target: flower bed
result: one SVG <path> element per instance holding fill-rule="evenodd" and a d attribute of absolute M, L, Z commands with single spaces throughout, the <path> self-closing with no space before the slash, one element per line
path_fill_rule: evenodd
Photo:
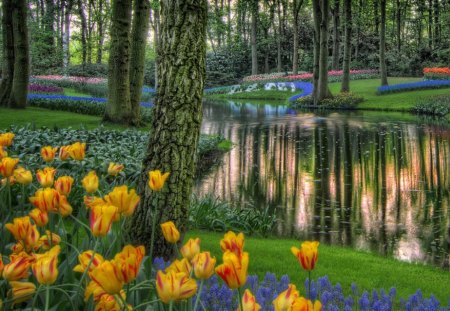
<path fill-rule="evenodd" d="M 48 85 L 31 83 L 28 87 L 28 91 L 31 93 L 46 93 L 44 94 L 58 93 L 62 94 L 64 91 L 65 90 L 61 87 L 56 86 L 52 85 Z"/>
<path fill-rule="evenodd" d="M 439 67 L 435 67 L 431 68 L 425 68 L 423 69 L 424 79 L 429 80 L 449 80 L 450 78 L 450 69 L 449 67 L 445 67 L 437 68 Z"/>
<path fill-rule="evenodd" d="M 450 87 L 450 80 L 425 80 L 427 81 L 422 81 L 407 83 L 394 84 L 394 85 L 381 86 L 377 88 L 377 95 L 381 95 L 399 92 L 413 91 L 418 90 L 427 89 L 431 89 L 446 88 Z"/>
<path fill-rule="evenodd" d="M 258 75 L 246 77 L 242 80 L 247 83 L 251 82 L 264 81 L 280 82 L 285 81 L 311 81 L 313 77 L 312 73 L 303 72 L 296 75 L 291 74 L 285 75 L 275 74 L 277 75 Z M 378 78 L 378 70 L 370 69 L 363 70 L 350 70 L 350 80 L 368 79 Z M 343 70 L 333 70 L 328 72 L 328 78 L 329 82 L 338 82 L 342 80 Z"/>

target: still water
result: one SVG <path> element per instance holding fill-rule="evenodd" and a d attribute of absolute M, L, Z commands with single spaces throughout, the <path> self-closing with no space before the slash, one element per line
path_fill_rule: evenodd
<path fill-rule="evenodd" d="M 226 101 L 216 102 L 204 102 L 203 133 L 219 134 L 235 143 L 234 148 L 224 156 L 223 163 L 203 179 L 197 186 L 196 192 L 201 195 L 210 194 L 238 205 L 249 205 L 261 209 L 269 209 L 278 219 L 274 234 L 304 239 L 317 239 L 323 243 L 349 246 L 393 256 L 401 260 L 427 262 L 448 268 L 450 243 L 450 125 L 426 122 L 410 115 L 373 113 L 296 113 L 282 105 Z"/>

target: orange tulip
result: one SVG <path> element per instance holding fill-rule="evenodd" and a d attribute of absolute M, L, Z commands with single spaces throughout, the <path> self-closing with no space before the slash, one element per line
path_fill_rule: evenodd
<path fill-rule="evenodd" d="M 117 254 L 114 258 L 115 265 L 118 267 L 121 273 L 124 283 L 128 284 L 134 280 L 137 276 L 143 259 L 145 255 L 145 247 L 143 246 L 134 247 L 131 245 L 126 245 L 121 252 Z"/>
<path fill-rule="evenodd" d="M 49 251 L 43 254 L 36 255 L 37 259 L 35 263 L 32 264 L 32 269 L 33 273 L 37 280 L 39 284 L 47 285 L 51 285 L 56 281 L 58 274 L 57 263 L 58 265 L 58 256 L 61 250 L 59 245 L 55 245 L 57 246 L 52 247 Z"/>
<path fill-rule="evenodd" d="M 41 156 L 45 162 L 50 162 L 54 160 L 56 153 L 56 152 L 58 148 L 56 147 L 54 148 L 50 146 L 44 146 L 46 147 L 42 147 L 40 152 Z"/>
<path fill-rule="evenodd" d="M 299 293 L 294 284 L 289 284 L 288 289 L 283 292 L 279 294 L 275 300 L 273 300 L 274 311 L 290 311 L 293 304 L 295 300 L 299 297 Z"/>
<path fill-rule="evenodd" d="M 14 170 L 14 177 L 16 181 L 20 184 L 27 185 L 31 183 L 33 178 L 32 175 L 31 171 L 27 170 L 22 167 L 18 167 L 18 168 Z"/>
<path fill-rule="evenodd" d="M 228 231 L 224 236 L 224 238 L 220 241 L 220 245 L 223 252 L 230 251 L 234 253 L 239 257 L 242 254 L 244 245 L 244 234 L 240 232 L 237 236 L 233 231 Z"/>
<path fill-rule="evenodd" d="M 120 293 L 121 290 L 124 284 L 120 269 L 116 265 L 113 261 L 105 261 L 100 263 L 96 268 L 91 271 L 89 275 L 90 275 L 91 279 L 101 286 L 108 294 L 114 295 Z"/>
<path fill-rule="evenodd" d="M 45 226 L 48 222 L 48 213 L 39 209 L 40 208 L 35 208 L 29 212 L 29 215 L 34 222 L 37 226 L 41 227 Z"/>
<path fill-rule="evenodd" d="M 91 193 L 96 192 L 99 186 L 99 180 L 97 175 L 95 171 L 90 171 L 82 180 L 82 184 L 85 189 L 88 193 Z"/>
<path fill-rule="evenodd" d="M 10 257 L 10 263 L 4 266 L 3 271 L 3 278 L 9 281 L 15 281 L 29 277 L 29 270 L 31 263 L 31 261 L 29 257 L 12 254 Z"/>
<path fill-rule="evenodd" d="M 166 273 L 170 272 L 174 271 L 173 272 L 179 273 L 181 272 L 187 274 L 185 275 L 190 275 L 192 268 L 191 264 L 190 264 L 186 258 L 181 259 L 183 260 L 177 260 L 179 259 L 174 260 L 166 269 L 165 271 Z"/>
<path fill-rule="evenodd" d="M 172 221 L 168 221 L 168 222 L 163 223 L 160 225 L 164 237 L 167 242 L 172 243 L 172 244 L 177 243 L 180 238 L 180 234 L 175 225 Z"/>
<path fill-rule="evenodd" d="M 187 243 L 180 248 L 180 251 L 183 257 L 187 259 L 190 262 L 194 257 L 196 255 L 200 252 L 200 239 L 198 238 L 194 239 L 189 239 Z"/>
<path fill-rule="evenodd" d="M 59 150 L 59 156 L 60 160 L 64 161 L 65 160 L 70 156 L 69 153 L 70 146 L 61 146 Z"/>
<path fill-rule="evenodd" d="M 317 261 L 318 257 L 318 250 L 319 242 L 317 241 L 306 241 L 301 244 L 301 249 L 299 249 L 295 247 L 291 247 L 291 251 L 297 258 L 304 270 L 309 271 L 313 270 Z"/>
<path fill-rule="evenodd" d="M 59 198 L 58 210 L 59 214 L 63 217 L 66 217 L 73 213 L 71 212 L 73 211 L 72 207 L 67 200 L 67 197 L 64 195 L 60 195 Z"/>
<path fill-rule="evenodd" d="M 42 170 L 38 170 L 36 173 L 36 176 L 38 181 L 41 185 L 43 187 L 50 187 L 52 186 L 54 181 L 54 177 L 56 173 L 56 169 L 51 167 L 46 167 Z"/>
<path fill-rule="evenodd" d="M 1 159 L 0 164 L 0 175 L 1 175 L 6 178 L 13 176 L 15 168 L 19 161 L 19 159 L 7 157 L 5 157 Z"/>
<path fill-rule="evenodd" d="M 261 310 L 261 306 L 256 302 L 256 299 L 252 294 L 249 289 L 246 289 L 242 298 L 242 301 L 243 311 L 257 311 Z M 240 307 L 236 310 L 241 311 L 240 308 Z"/>
<path fill-rule="evenodd" d="M 139 203 L 140 197 L 136 193 L 134 189 L 128 191 L 128 187 L 126 185 L 118 187 L 115 187 L 112 192 L 104 196 L 104 201 L 111 205 L 118 207 L 118 213 L 125 216 L 131 216 L 134 212 L 135 209 Z"/>
<path fill-rule="evenodd" d="M 54 188 L 61 194 L 67 196 L 70 194 L 74 180 L 71 176 L 61 176 L 55 181 Z"/>
<path fill-rule="evenodd" d="M 187 299 L 191 297 L 196 293 L 197 289 L 197 285 L 194 279 L 189 278 L 185 273 L 177 273 L 173 271 L 169 272 L 165 274 L 162 271 L 158 271 L 156 278 L 156 287 L 159 298 L 165 303 L 169 303 L 171 301 L 175 301 Z"/>
<path fill-rule="evenodd" d="M 91 208 L 90 219 L 90 226 L 93 236 L 105 236 L 109 231 L 116 216 L 118 208 L 114 206 L 110 205 L 103 204 L 105 205 L 98 205 Z"/>
<path fill-rule="evenodd" d="M 33 283 L 29 282 L 23 282 L 11 281 L 9 283 L 11 287 L 11 293 L 13 301 L 13 304 L 17 304 L 28 300 L 32 298 L 32 297 L 36 291 L 36 287 Z"/>
<path fill-rule="evenodd" d="M 32 203 L 35 207 L 40 209 L 42 211 L 47 213 L 52 212 L 58 212 L 60 197 L 59 193 L 55 189 L 51 188 L 41 188 L 35 192 L 34 196 L 29 198 L 30 203 Z"/>
<path fill-rule="evenodd" d="M 104 263 L 104 259 L 100 254 L 96 253 L 94 254 L 94 258 L 92 258 L 93 253 L 92 249 L 84 252 L 78 256 L 79 264 L 74 267 L 73 271 L 83 273 L 87 268 L 89 264 L 90 261 L 92 263 L 91 264 L 89 268 L 89 272 L 92 272 L 92 270 L 99 266 L 103 261 Z"/>
<path fill-rule="evenodd" d="M 322 310 L 322 306 L 320 302 L 321 301 L 316 300 L 313 305 L 312 301 L 307 299 L 303 297 L 299 297 L 294 300 L 294 301 L 290 310 L 291 311 L 320 311 Z"/>
<path fill-rule="evenodd" d="M 41 237 L 39 240 L 41 242 L 41 246 L 43 250 L 47 250 L 50 249 L 51 246 L 57 245 L 61 242 L 61 238 L 59 235 L 48 230 L 46 230 L 46 234 L 42 236 Z M 50 242 L 51 240 L 51 244 Z"/>
<path fill-rule="evenodd" d="M 203 253 L 199 253 L 192 259 L 192 263 L 195 275 L 198 279 L 207 279 L 211 277 L 214 273 L 214 268 L 216 263 L 216 259 L 213 257 L 211 257 L 210 252 L 201 252 Z"/>
<path fill-rule="evenodd" d="M 223 256 L 223 264 L 219 265 L 215 270 L 218 275 L 222 278 L 229 288 L 236 289 L 243 286 L 246 282 L 247 278 L 247 272 L 249 260 L 249 256 L 247 252 L 243 252 L 240 258 L 234 253 L 230 251 L 226 251 Z"/>
<path fill-rule="evenodd" d="M 110 162 L 108 168 L 107 173 L 108 171 L 108 175 L 113 176 L 115 176 L 124 169 L 124 165 L 122 164 L 121 164 Z"/>
<path fill-rule="evenodd" d="M 165 182 L 171 173 L 167 172 L 163 174 L 162 175 L 160 170 L 149 171 L 149 179 L 148 184 L 151 190 L 156 191 L 160 191 L 164 185 Z"/>
<path fill-rule="evenodd" d="M 0 134 L 0 146 L 8 146 L 12 145 L 12 142 L 14 138 L 15 134 L 7 132 L 8 133 L 4 133 Z"/>
<path fill-rule="evenodd" d="M 3 146 L 0 145 L 0 160 L 3 158 L 8 156 L 8 154 L 6 150 L 5 150 Z"/>
<path fill-rule="evenodd" d="M 72 144 L 68 150 L 68 152 L 70 156 L 72 159 L 80 161 L 84 159 L 85 155 L 85 151 L 86 145 L 85 143 L 75 142 L 77 143 Z"/>

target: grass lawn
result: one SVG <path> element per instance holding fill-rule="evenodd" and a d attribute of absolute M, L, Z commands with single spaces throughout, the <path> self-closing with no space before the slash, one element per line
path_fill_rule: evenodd
<path fill-rule="evenodd" d="M 419 288 L 426 298 L 432 293 L 440 300 L 442 305 L 447 305 L 450 295 L 449 287 L 450 281 L 450 272 L 435 267 L 418 264 L 411 264 L 373 254 L 342 247 L 322 245 L 319 248 L 319 257 L 316 269 L 313 273 L 313 279 L 327 275 L 333 284 L 340 282 L 345 294 L 351 294 L 351 282 L 356 283 L 360 291 L 368 290 L 370 294 L 373 288 L 379 289 L 383 288 L 388 291 L 392 286 L 397 288 L 397 299 L 400 297 L 404 298 L 415 293 Z M 287 273 L 292 282 L 296 284 L 303 295 L 305 290 L 303 285 L 308 274 L 301 269 L 299 264 L 290 250 L 291 246 L 300 246 L 299 240 L 273 238 L 269 239 L 250 237 L 246 237 L 245 249 L 250 255 L 249 274 L 256 274 L 262 279 L 267 271 L 275 273 L 278 278 Z M 189 231 L 186 238 L 197 237 L 201 238 L 201 249 L 210 251 L 217 259 L 218 264 L 222 262 L 222 254 L 219 243 L 224 234 L 199 231 Z"/>
<path fill-rule="evenodd" d="M 72 88 L 64 88 L 64 95 L 68 96 L 85 97 L 94 97 L 88 94 L 82 93 L 81 93 Z"/>

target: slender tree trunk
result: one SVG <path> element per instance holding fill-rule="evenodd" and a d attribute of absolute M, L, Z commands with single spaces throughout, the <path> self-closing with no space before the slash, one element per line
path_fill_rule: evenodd
<path fill-rule="evenodd" d="M 158 49 L 159 61 L 159 89 L 154 109 L 152 127 L 146 156 L 143 163 L 143 169 L 139 183 L 139 189 L 142 196 L 141 203 L 136 210 L 130 223 L 129 230 L 131 241 L 136 244 L 144 244 L 148 250 L 150 245 L 153 217 L 156 217 L 156 227 L 154 256 L 161 256 L 167 259 L 174 257 L 174 247 L 163 240 L 159 224 L 169 220 L 173 221 L 183 235 L 187 228 L 187 211 L 192 193 L 193 180 L 196 164 L 196 153 L 202 117 L 202 100 L 205 75 L 207 7 L 207 0 L 187 0 L 183 1 L 161 0 L 161 43 Z M 157 169 L 171 173 L 164 188 L 159 192 L 153 192 L 147 187 L 148 171 Z"/>
<path fill-rule="evenodd" d="M 27 17 L 27 12 L 28 4 L 26 0 L 15 0 L 12 19 L 13 21 L 14 43 L 14 70 L 12 88 L 9 103 L 10 108 L 26 108 L 28 90 L 29 74 L 29 51 L 28 40 Z"/>
<path fill-rule="evenodd" d="M 282 48 L 281 43 L 282 43 L 281 39 L 282 35 L 282 28 L 281 9 L 281 0 L 276 0 L 278 1 L 277 4 L 278 8 L 277 12 L 278 20 L 278 35 L 276 36 L 277 40 L 277 70 L 278 72 L 282 72 Z"/>
<path fill-rule="evenodd" d="M 440 29 L 440 5 L 439 0 L 435 0 L 433 1 L 434 29 L 434 46 L 435 48 L 440 46 L 440 36 L 441 38 Z"/>
<path fill-rule="evenodd" d="M 319 60 L 320 48 L 320 32 L 321 14 L 321 10 L 319 0 L 312 0 L 313 12 L 314 29 L 313 48 L 313 59 L 314 57 L 313 64 L 313 94 L 314 104 L 317 105 L 319 104 L 317 98 L 318 98 L 319 82 L 319 76 L 320 64 Z"/>
<path fill-rule="evenodd" d="M 115 0 L 113 3 L 111 31 L 111 43 L 108 67 L 108 102 L 106 106 L 104 119 L 112 122 L 119 123 L 129 124 L 131 120 L 130 85 L 130 37 L 132 0 Z"/>
<path fill-rule="evenodd" d="M 78 0 L 78 11 L 80 16 L 81 24 L 81 34 L 82 54 L 82 64 L 84 65 L 86 64 L 87 56 L 87 43 L 86 39 L 87 29 L 87 25 L 86 16 L 84 12 L 83 4 L 83 0 Z"/>
<path fill-rule="evenodd" d="M 160 12 L 159 8 L 155 9 L 154 10 L 154 21 L 155 19 L 154 25 L 155 23 L 154 30 L 154 47 L 156 51 L 158 47 L 160 40 Z M 158 65 L 159 61 L 157 56 L 155 59 L 155 90 L 158 90 L 158 79 L 159 81 L 158 74 Z"/>
<path fill-rule="evenodd" d="M 8 106 L 12 87 L 14 71 L 14 42 L 13 25 L 13 21 L 11 12 L 13 11 L 13 0 L 4 0 L 2 3 L 2 27 L 3 49 L 3 62 L 2 77 L 0 85 L 0 106 Z"/>
<path fill-rule="evenodd" d="M 132 116 L 131 124 L 137 125 L 141 122 L 140 117 L 140 103 L 141 99 L 144 75 L 145 57 L 145 51 L 147 44 L 147 38 L 149 26 L 150 5 L 149 0 L 134 0 L 134 15 L 132 27 L 131 40 L 132 44 L 131 46 L 130 69 L 130 97 Z"/>
<path fill-rule="evenodd" d="M 373 0 L 374 18 L 374 33 L 377 37 L 379 33 L 379 23 L 380 25 L 379 16 L 379 0 Z"/>
<path fill-rule="evenodd" d="M 252 6 L 251 27 L 251 45 L 252 67 L 252 75 L 254 75 L 258 74 L 258 68 L 257 47 L 257 28 L 258 6 L 258 0 L 252 0 Z"/>
<path fill-rule="evenodd" d="M 396 0 L 396 29 L 397 47 L 397 52 L 400 53 L 401 51 L 401 9 L 400 0 Z"/>
<path fill-rule="evenodd" d="M 428 40 L 429 48 L 432 49 L 433 47 L 433 0 L 429 0 L 428 3 Z"/>
<path fill-rule="evenodd" d="M 232 37 L 231 35 L 232 31 L 231 18 L 231 0 L 228 0 L 227 9 L 227 43 L 230 47 L 232 41 Z"/>
<path fill-rule="evenodd" d="M 337 70 L 339 69 L 340 47 L 339 49 L 340 34 L 339 30 L 340 22 L 340 0 L 334 0 L 333 15 L 333 45 L 332 56 L 333 54 L 332 63 L 332 69 Z"/>
<path fill-rule="evenodd" d="M 298 30 L 299 24 L 299 15 L 301 7 L 303 3 L 303 0 L 294 0 L 293 7 L 294 5 L 293 12 L 293 65 L 292 70 L 294 75 L 299 73 L 298 72 L 298 56 L 299 36 L 298 37 L 299 28 Z"/>
<path fill-rule="evenodd" d="M 343 59 L 343 78 L 341 88 L 341 92 L 350 92 L 350 72 L 351 50 L 351 35 L 352 25 L 351 4 L 351 0 L 344 0 L 345 28 L 344 56 Z"/>
<path fill-rule="evenodd" d="M 92 38 L 93 26 L 92 11 L 92 7 L 93 5 L 92 0 L 88 0 L 87 6 L 88 6 L 87 26 L 87 40 L 86 38 L 87 44 L 86 48 L 87 50 L 87 62 L 88 64 L 92 64 Z"/>
<path fill-rule="evenodd" d="M 98 1 L 99 9 L 98 8 L 99 12 L 100 15 L 98 19 L 97 25 L 98 33 L 98 46 L 97 48 L 96 63 L 101 65 L 103 56 L 104 34 L 104 27 L 103 6 L 103 1 L 105 0 L 100 0 Z"/>
<path fill-rule="evenodd" d="M 325 98 L 331 96 L 328 87 L 328 22 L 329 4 L 329 0 L 320 0 L 321 6 L 321 12 L 320 37 L 320 43 L 319 66 L 319 75 L 318 88 L 317 101 L 319 102 Z M 314 0 L 312 1 L 318 1 Z"/>
<path fill-rule="evenodd" d="M 381 85 L 388 85 L 387 76 L 387 70 L 385 56 L 385 48 L 386 42 L 385 44 L 386 28 L 386 0 L 380 0 L 381 12 L 380 38 L 380 67 L 381 81 Z"/>
<path fill-rule="evenodd" d="M 68 67 L 70 60 L 70 16 L 73 3 L 73 1 L 71 0 L 66 0 L 65 5 L 66 5 L 64 17 L 64 25 L 63 46 L 63 66 L 66 71 Z"/>

